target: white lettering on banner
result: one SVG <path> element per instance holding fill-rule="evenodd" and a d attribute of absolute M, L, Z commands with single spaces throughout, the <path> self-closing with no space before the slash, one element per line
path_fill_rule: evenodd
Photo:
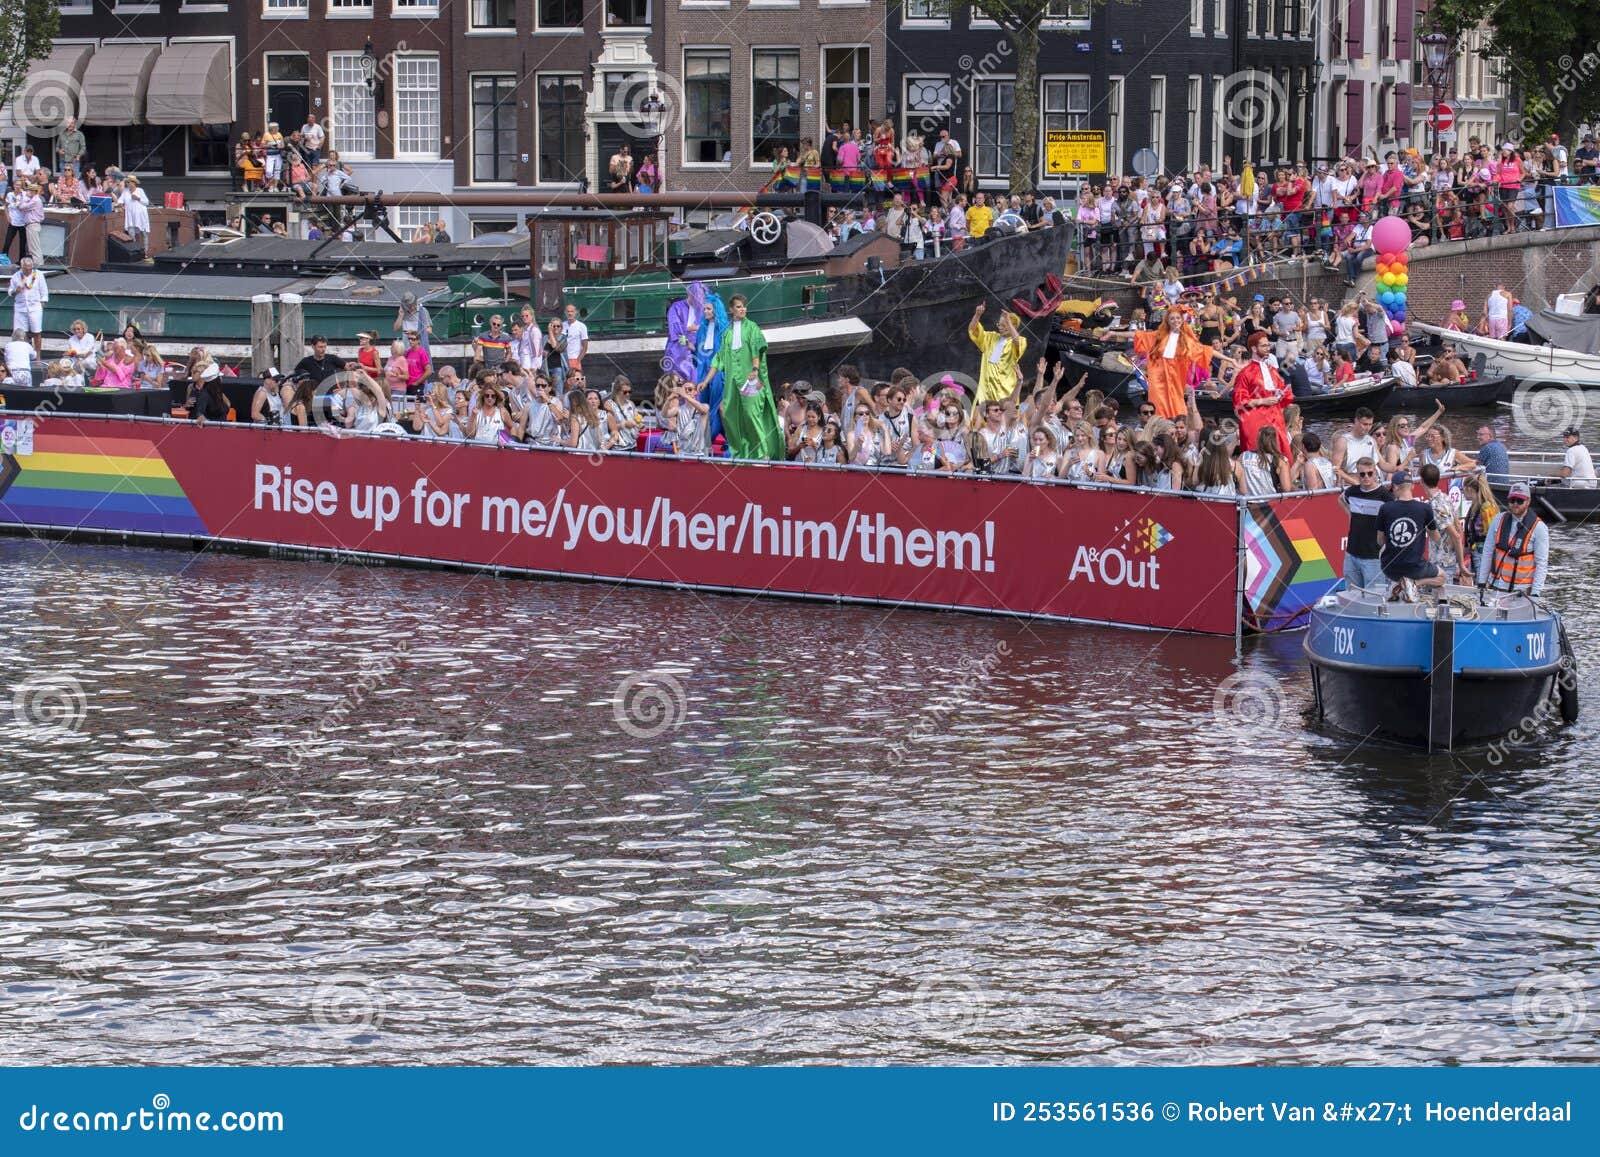
<path fill-rule="evenodd" d="M 757 502 L 744 502 L 736 513 L 674 510 L 670 498 L 656 495 L 648 506 L 572 502 L 562 487 L 548 501 L 499 495 L 479 498 L 477 528 L 486 533 L 544 538 L 569 553 L 584 543 L 617 544 L 644 549 L 761 556 L 994 573 L 995 565 L 994 522 L 986 520 L 978 530 L 896 526 L 883 512 L 869 514 L 852 509 L 833 519 L 796 518 L 790 505 L 770 511 Z M 428 477 L 420 477 L 404 492 L 389 484 L 351 483 L 348 515 L 370 524 L 376 532 L 407 517 L 412 525 L 459 529 L 475 495 L 436 489 Z M 331 517 L 339 513 L 339 490 L 335 483 L 294 476 L 293 467 L 259 463 L 254 466 L 253 508 L 277 513 Z M 1154 587 L 1154 560 L 1121 568 L 1147 575 Z M 1145 585 L 1145 579 L 1128 579 L 1130 585 Z"/>
<path fill-rule="evenodd" d="M 1159 559 L 1153 554 L 1143 557 L 1130 557 L 1118 547 L 1096 549 L 1079 545 L 1068 578 L 1070 582 L 1083 578 L 1093 583 L 1111 586 L 1124 586 L 1141 589 L 1159 590 Z"/>

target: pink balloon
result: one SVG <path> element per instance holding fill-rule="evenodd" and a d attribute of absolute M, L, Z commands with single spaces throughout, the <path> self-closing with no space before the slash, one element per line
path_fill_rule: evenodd
<path fill-rule="evenodd" d="M 1391 215 L 1383 218 L 1373 227 L 1372 238 L 1374 246 L 1381 252 L 1403 254 L 1409 247 L 1411 235 L 1408 223 L 1402 217 Z"/>

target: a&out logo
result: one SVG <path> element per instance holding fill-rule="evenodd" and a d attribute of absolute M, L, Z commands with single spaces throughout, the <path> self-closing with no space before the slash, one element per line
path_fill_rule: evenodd
<path fill-rule="evenodd" d="M 1068 582 L 1083 580 L 1100 585 L 1159 590 L 1159 560 L 1156 553 L 1175 539 L 1172 533 L 1151 518 L 1125 520 L 1114 532 L 1112 545 L 1099 548 L 1078 545 Z"/>

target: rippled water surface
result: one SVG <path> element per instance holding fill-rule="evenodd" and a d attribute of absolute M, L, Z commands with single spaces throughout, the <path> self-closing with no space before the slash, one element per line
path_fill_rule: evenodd
<path fill-rule="evenodd" d="M 1314 726 L 1298 636 L 1247 645 L 1239 680 L 1231 641 L 1008 621 L 272 560 L 0 539 L 0 649 L 17 710 L 0 710 L 0 1057 L 11 1063 L 603 1063 L 624 1062 L 1375 1063 L 1594 1060 L 1600 1053 L 1595 718 L 1494 768 L 1480 755 L 1431 758 L 1352 742 Z M 1580 654 L 1593 670 L 1600 613 L 1582 591 L 1600 536 L 1565 529 L 1556 535 L 1556 580 Z"/>

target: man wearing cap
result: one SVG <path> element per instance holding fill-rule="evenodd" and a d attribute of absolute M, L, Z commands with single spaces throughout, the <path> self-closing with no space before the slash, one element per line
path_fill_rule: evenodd
<path fill-rule="evenodd" d="M 1435 528 L 1436 520 L 1431 504 L 1414 498 L 1412 475 L 1401 469 L 1391 479 L 1396 498 L 1382 504 L 1377 517 L 1377 536 L 1380 550 L 1379 561 L 1384 576 L 1393 584 L 1388 596 L 1390 601 L 1411 601 L 1415 584 L 1436 588 L 1444 586 L 1445 578 L 1427 558 L 1428 532 Z"/>
<path fill-rule="evenodd" d="M 284 420 L 285 408 L 282 393 L 282 381 L 278 370 L 274 367 L 270 367 L 262 374 L 262 382 L 253 396 L 251 410 L 251 422 L 256 424 L 279 425 L 285 424 Z"/>
<path fill-rule="evenodd" d="M 408 292 L 402 295 L 396 321 L 393 328 L 395 333 L 403 335 L 412 330 L 418 332 L 420 347 L 431 355 L 431 317 L 426 307 L 420 303 L 415 293 Z"/>
<path fill-rule="evenodd" d="M 1596 488 L 1597 482 L 1595 469 L 1590 452 L 1582 444 L 1580 430 L 1575 426 L 1569 426 L 1563 432 L 1563 441 L 1565 446 L 1564 463 L 1552 481 L 1564 481 L 1566 485 L 1573 488 L 1588 489 Z"/>
<path fill-rule="evenodd" d="M 1547 575 L 1549 542 L 1547 527 L 1531 509 L 1531 493 L 1527 484 L 1519 482 L 1512 485 L 1508 493 L 1507 510 L 1499 512 L 1490 523 L 1479 559 L 1476 578 L 1478 587 L 1537 596 L 1543 593 Z"/>
<path fill-rule="evenodd" d="M 1597 149 L 1595 138 L 1592 134 L 1584 134 L 1580 146 L 1572 153 L 1572 166 L 1574 175 L 1581 183 L 1594 183 L 1600 174 L 1600 149 Z"/>
<path fill-rule="evenodd" d="M 1232 402 L 1239 424 L 1239 444 L 1242 452 L 1254 450 L 1258 433 L 1263 427 L 1272 426 L 1278 430 L 1280 448 L 1291 444 L 1282 410 L 1294 401 L 1293 391 L 1267 359 L 1271 342 L 1266 331 L 1259 330 L 1249 335 L 1246 343 L 1252 358 L 1237 373 L 1233 381 Z"/>

